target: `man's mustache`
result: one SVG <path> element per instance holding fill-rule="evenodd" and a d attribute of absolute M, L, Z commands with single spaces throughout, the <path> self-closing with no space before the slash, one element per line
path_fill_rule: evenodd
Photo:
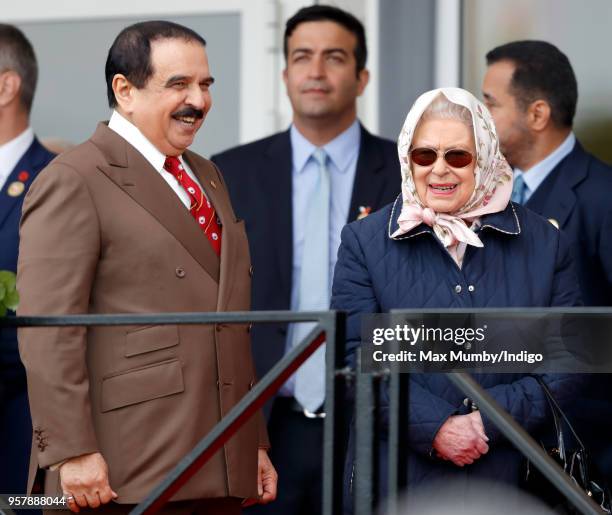
<path fill-rule="evenodd" d="M 205 116 L 203 110 L 190 107 L 186 107 L 173 113 L 172 116 L 173 118 L 184 117 L 192 117 L 197 119 L 201 119 Z"/>
<path fill-rule="evenodd" d="M 312 80 L 307 82 L 303 83 L 300 89 L 302 93 L 303 92 L 314 89 L 319 89 L 325 92 L 329 92 L 331 89 L 329 85 L 322 81 L 318 81 Z"/>

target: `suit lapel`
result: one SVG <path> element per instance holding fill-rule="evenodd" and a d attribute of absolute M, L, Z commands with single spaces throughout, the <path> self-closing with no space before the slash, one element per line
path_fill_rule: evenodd
<path fill-rule="evenodd" d="M 7 179 L 0 193 L 1 198 L 0 205 L 0 228 L 8 216 L 17 206 L 21 206 L 25 194 L 36 175 L 35 170 L 39 169 L 43 163 L 45 151 L 36 138 L 21 158 Z M 17 195 L 9 194 L 9 190 L 13 183 L 23 183 L 23 190 Z M 21 172 L 27 172 L 28 178 L 22 182 L 19 177 Z"/>
<path fill-rule="evenodd" d="M 385 174 L 379 173 L 384 165 L 384 158 L 380 148 L 376 143 L 375 138 L 361 125 L 361 138 L 360 147 L 353 189 L 347 223 L 349 223 L 355 220 L 360 214 L 360 208 L 368 209 L 381 204 L 383 194 L 385 185 Z"/>
<path fill-rule="evenodd" d="M 588 156 L 577 141 L 574 148 L 552 171 L 525 204 L 528 208 L 549 219 L 553 219 L 563 228 L 571 213 L 576 203 L 575 187 L 586 178 L 588 167 Z"/>
<path fill-rule="evenodd" d="M 261 172 L 261 194 L 266 195 L 266 201 L 272 204 L 270 212 L 282 214 L 271 218 L 270 222 L 274 225 L 269 229 L 274 233 L 275 249 L 279 265 L 282 291 L 291 292 L 293 248 L 293 215 L 292 192 L 292 151 L 289 131 L 285 131 L 274 138 L 264 153 Z M 271 196 L 269 192 L 275 192 Z"/>
<path fill-rule="evenodd" d="M 100 124 L 91 140 L 102 152 L 109 164 L 98 168 L 136 202 L 146 210 L 164 226 L 206 271 L 215 281 L 219 281 L 219 259 L 201 229 L 185 207 L 161 176 L 137 150 L 104 124 Z M 205 188 L 207 195 L 211 188 Z M 194 170 L 196 174 L 201 172 Z"/>
<path fill-rule="evenodd" d="M 237 256 L 238 238 L 243 237 L 236 226 L 236 220 L 223 184 L 220 181 L 215 165 L 192 152 L 188 151 L 183 156 L 197 177 L 207 196 L 213 205 L 222 225 L 221 254 L 219 277 L 219 292 L 217 309 L 225 312 L 231 293 L 235 274 L 233 273 Z M 210 243 L 206 241 L 211 250 Z M 215 260 L 219 262 L 215 254 Z"/>

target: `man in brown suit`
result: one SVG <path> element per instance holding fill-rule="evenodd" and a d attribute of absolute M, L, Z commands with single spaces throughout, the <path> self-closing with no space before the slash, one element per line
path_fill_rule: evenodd
<path fill-rule="evenodd" d="M 24 204 L 17 285 L 22 297 L 19 315 L 101 313 L 203 312 L 249 310 L 251 264 L 243 222 L 236 220 L 220 171 L 210 162 L 187 150 L 211 105 L 209 71 L 204 40 L 192 30 L 172 23 L 156 21 L 137 24 L 122 30 L 110 49 L 106 65 L 107 93 L 113 113 L 108 125 L 102 122 L 90 140 L 63 154 L 44 170 L 32 186 Z M 102 511 L 124 512 L 140 501 L 251 388 L 255 380 L 247 326 L 162 326 L 25 329 L 20 331 L 20 351 L 27 372 L 34 431 L 30 489 L 37 469 L 46 469 L 45 494 L 68 496 L 71 511 L 108 504 Z M 244 426 L 171 500 L 169 511 L 239 514 L 241 501 L 268 503 L 276 496 L 276 473 L 267 456 L 268 441 L 261 415 Z"/>

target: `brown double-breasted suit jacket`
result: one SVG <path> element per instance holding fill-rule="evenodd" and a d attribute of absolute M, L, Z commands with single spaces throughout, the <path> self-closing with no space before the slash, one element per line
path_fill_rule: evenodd
<path fill-rule="evenodd" d="M 91 139 L 54 160 L 33 184 L 24 203 L 17 285 L 21 296 L 19 315 L 102 313 L 205 312 L 250 310 L 251 265 L 243 222 L 236 219 L 222 177 L 213 163 L 187 150 L 183 155 L 215 207 L 222 224 L 222 248 L 220 258 L 179 198 L 139 152 L 102 122 Z M 118 503 L 138 503 L 251 388 L 255 380 L 248 325 L 157 325 L 136 327 L 42 328 L 20 329 L 19 348 L 27 373 L 34 432 L 30 487 L 37 468 L 45 468 L 71 457 L 99 451 L 109 464 L 111 486 L 119 495 Z M 173 500 L 256 496 L 257 448 L 268 446 L 262 416 L 252 419 L 176 494 Z M 45 492 L 61 493 L 57 473 L 46 472 Z"/>

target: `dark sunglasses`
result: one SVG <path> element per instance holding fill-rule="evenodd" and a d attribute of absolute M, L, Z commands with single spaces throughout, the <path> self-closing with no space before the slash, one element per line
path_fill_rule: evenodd
<path fill-rule="evenodd" d="M 450 149 L 445 151 L 443 157 L 448 165 L 453 168 L 463 168 L 471 164 L 473 160 L 473 156 L 469 151 L 458 149 Z M 416 164 L 420 166 L 432 166 L 437 160 L 439 155 L 437 150 L 430 148 L 421 147 L 423 148 L 414 148 L 409 153 L 411 160 Z"/>

